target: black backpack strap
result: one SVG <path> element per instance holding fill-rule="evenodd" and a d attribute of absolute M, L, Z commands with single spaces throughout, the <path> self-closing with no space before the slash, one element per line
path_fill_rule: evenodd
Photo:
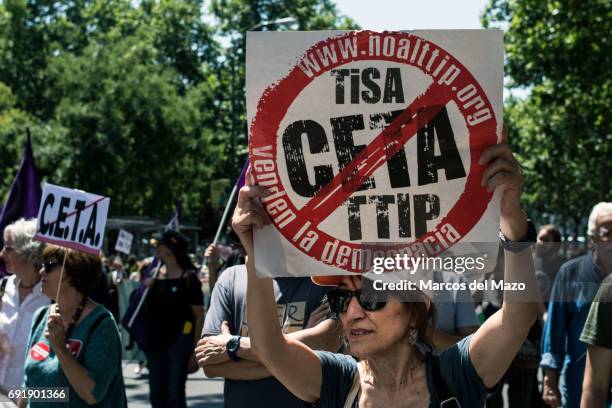
<path fill-rule="evenodd" d="M 430 359 L 432 369 L 432 373 L 433 383 L 438 397 L 440 402 L 440 408 L 462 408 L 458 401 L 453 395 L 441 374 L 440 366 L 439 362 L 439 358 L 437 356 Z"/>
<path fill-rule="evenodd" d="M 40 313 L 38 313 L 37 317 L 34 323 L 32 328 L 32 332 L 34 332 L 43 319 L 44 315 L 46 314 L 45 311 L 41 310 Z M 52 307 L 53 304 L 51 304 L 46 308 L 48 311 L 48 308 Z"/>

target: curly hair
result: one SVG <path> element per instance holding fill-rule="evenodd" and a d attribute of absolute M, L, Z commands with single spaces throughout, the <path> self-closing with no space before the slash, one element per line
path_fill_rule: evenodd
<path fill-rule="evenodd" d="M 45 246 L 42 242 L 33 239 L 36 233 L 37 222 L 36 218 L 28 220 L 22 218 L 5 227 L 4 234 L 5 242 L 8 237 L 10 237 L 14 243 L 15 249 L 26 259 L 38 268 L 41 264 L 43 259 L 43 250 Z"/>

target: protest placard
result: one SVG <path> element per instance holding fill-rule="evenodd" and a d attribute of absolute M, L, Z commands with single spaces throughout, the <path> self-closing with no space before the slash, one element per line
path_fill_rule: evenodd
<path fill-rule="evenodd" d="M 89 193 L 80 190 L 76 190 L 45 183 L 38 215 L 37 232 L 34 239 L 92 254 L 98 255 L 102 245 L 109 206 L 110 198 Z"/>
<path fill-rule="evenodd" d="M 415 254 L 435 255 L 459 242 L 493 242 L 497 240 L 499 220 L 499 198 L 480 185 L 484 167 L 477 162 L 484 148 L 498 142 L 501 132 L 503 65 L 502 32 L 497 30 L 435 30 L 407 32 L 254 32 L 247 35 L 247 114 L 249 122 L 249 144 L 253 181 L 271 191 L 262 201 L 273 223 L 254 233 L 257 271 L 264 276 L 297 276 L 363 272 L 364 246 L 374 243 L 398 245 Z"/>
<path fill-rule="evenodd" d="M 130 254 L 133 241 L 133 234 L 125 230 L 121 229 L 119 232 L 115 247 L 115 251 L 117 251 L 128 255 Z"/>

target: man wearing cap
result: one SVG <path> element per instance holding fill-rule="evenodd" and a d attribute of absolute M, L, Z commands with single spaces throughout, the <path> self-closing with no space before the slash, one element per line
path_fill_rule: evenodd
<path fill-rule="evenodd" d="M 259 361 L 250 348 L 248 323 L 246 317 L 246 265 L 238 265 L 229 268 L 220 276 L 213 290 L 210 308 L 207 312 L 201 339 L 196 350 L 196 358 L 208 377 L 225 377 L 224 407 L 268 407 L 272 406 L 293 407 L 303 407 L 302 403 L 277 381 Z M 342 329 L 339 321 L 329 318 L 329 307 L 323 303 L 327 288 L 313 284 L 310 278 L 275 278 L 274 287 L 279 322 L 285 334 L 306 344 L 311 348 L 319 350 L 337 351 L 343 342 Z M 323 320 L 318 322 L 320 314 L 323 313 Z"/>

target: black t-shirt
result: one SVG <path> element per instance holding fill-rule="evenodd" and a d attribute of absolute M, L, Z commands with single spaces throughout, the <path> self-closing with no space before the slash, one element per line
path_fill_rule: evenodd
<path fill-rule="evenodd" d="M 186 277 L 174 279 L 156 279 L 147 296 L 147 313 L 150 344 L 151 350 L 156 351 L 165 350 L 180 334 L 193 334 L 195 320 L 191 306 L 203 306 L 204 299 L 200 282 L 194 272 L 186 272 Z"/>

